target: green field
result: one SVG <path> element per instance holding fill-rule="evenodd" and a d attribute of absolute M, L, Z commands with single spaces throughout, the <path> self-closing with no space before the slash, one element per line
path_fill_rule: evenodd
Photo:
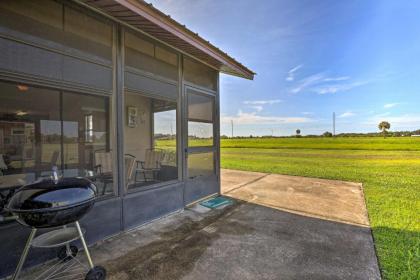
<path fill-rule="evenodd" d="M 385 279 L 420 279 L 420 138 L 411 137 L 403 138 L 393 138 L 367 137 L 365 138 L 282 138 L 222 139 L 221 144 L 222 167 L 225 168 L 304 176 L 360 182 L 363 183 L 367 206 L 382 274 Z"/>

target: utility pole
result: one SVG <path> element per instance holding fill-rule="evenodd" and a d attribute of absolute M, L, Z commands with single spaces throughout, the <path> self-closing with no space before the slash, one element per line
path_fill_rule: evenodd
<path fill-rule="evenodd" d="M 231 138 L 235 137 L 234 136 L 233 127 L 233 120 L 231 120 Z"/>
<path fill-rule="evenodd" d="M 333 112 L 333 134 L 334 138 L 336 134 L 336 119 L 335 112 Z"/>

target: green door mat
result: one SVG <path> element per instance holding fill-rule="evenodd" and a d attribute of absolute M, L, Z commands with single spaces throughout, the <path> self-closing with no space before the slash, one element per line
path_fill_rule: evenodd
<path fill-rule="evenodd" d="M 201 205 L 208 208 L 213 209 L 220 207 L 220 206 L 232 204 L 234 202 L 230 199 L 225 197 L 220 196 L 198 203 Z"/>

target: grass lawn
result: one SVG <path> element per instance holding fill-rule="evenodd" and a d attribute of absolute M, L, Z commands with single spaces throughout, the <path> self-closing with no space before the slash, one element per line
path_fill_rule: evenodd
<path fill-rule="evenodd" d="M 221 143 L 222 168 L 226 168 L 332 179 L 336 179 L 363 183 L 367 206 L 382 274 L 385 279 L 420 279 L 420 138 L 375 138 L 288 138 L 254 139 L 223 139 Z"/>

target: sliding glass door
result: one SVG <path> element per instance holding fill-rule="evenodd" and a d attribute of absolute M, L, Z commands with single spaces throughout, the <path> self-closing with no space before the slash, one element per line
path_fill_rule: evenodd
<path fill-rule="evenodd" d="M 107 96 L 88 95 L 30 86 L 21 84 L 0 82 L 0 221 L 6 219 L 9 214 L 3 210 L 7 201 L 16 189 L 23 185 L 44 177 L 50 177 L 53 166 L 57 166 L 62 176 L 67 177 L 81 176 L 91 179 L 97 186 L 101 196 L 115 194 L 115 187 L 113 180 L 113 165 L 111 117 L 111 98 Z"/>

